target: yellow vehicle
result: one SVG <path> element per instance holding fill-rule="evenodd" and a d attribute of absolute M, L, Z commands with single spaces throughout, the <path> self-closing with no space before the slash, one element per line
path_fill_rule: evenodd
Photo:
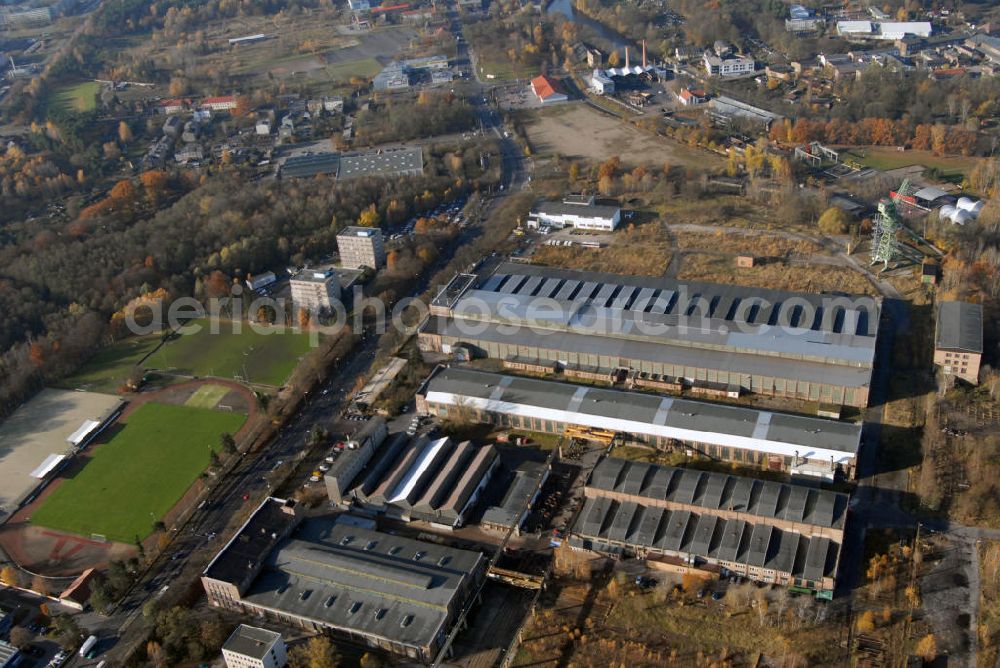
<path fill-rule="evenodd" d="M 568 425 L 565 430 L 564 434 L 566 437 L 600 443 L 604 445 L 609 445 L 615 440 L 616 432 L 602 429 L 575 425 Z"/>

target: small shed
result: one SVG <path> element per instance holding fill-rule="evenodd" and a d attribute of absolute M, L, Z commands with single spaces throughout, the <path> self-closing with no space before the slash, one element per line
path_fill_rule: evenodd
<path fill-rule="evenodd" d="M 934 285 L 938 282 L 939 268 L 937 263 L 929 261 L 922 262 L 921 273 L 921 283 L 925 284 Z"/>
<path fill-rule="evenodd" d="M 738 255 L 736 261 L 737 267 L 742 268 L 751 268 L 755 266 L 755 257 L 750 255 Z"/>

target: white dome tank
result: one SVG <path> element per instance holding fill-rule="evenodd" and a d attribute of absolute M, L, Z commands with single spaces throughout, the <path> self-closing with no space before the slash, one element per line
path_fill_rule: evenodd
<path fill-rule="evenodd" d="M 947 204 L 941 207 L 939 211 L 939 219 L 951 219 L 951 216 L 955 213 L 957 209 L 954 205 Z"/>
<path fill-rule="evenodd" d="M 978 217 L 982 210 L 984 205 L 983 201 L 979 201 L 975 202 L 973 206 L 968 210 L 974 217 L 978 218 Z"/>
<path fill-rule="evenodd" d="M 974 220 L 974 216 L 968 211 L 964 210 L 958 210 L 952 215 L 951 219 L 953 223 L 959 225 L 963 225 L 973 220 Z"/>
<path fill-rule="evenodd" d="M 969 211 L 974 205 L 976 201 L 968 197 L 960 197 L 956 204 L 958 209 Z"/>

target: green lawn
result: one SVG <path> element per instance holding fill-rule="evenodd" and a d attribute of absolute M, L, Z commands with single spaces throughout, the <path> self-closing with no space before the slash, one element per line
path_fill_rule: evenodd
<path fill-rule="evenodd" d="M 939 170 L 943 178 L 947 180 L 960 180 L 969 174 L 979 160 L 973 157 L 955 156 L 938 156 L 929 151 L 910 150 L 904 151 L 899 151 L 892 147 L 884 147 L 866 146 L 850 149 L 842 159 L 851 158 L 855 159 L 864 166 L 880 170 L 890 170 L 913 165 L 918 165 Z"/>
<path fill-rule="evenodd" d="M 147 367 L 202 377 L 236 378 L 252 383 L 276 386 L 282 385 L 289 377 L 301 358 L 310 350 L 310 334 L 278 329 L 269 334 L 256 332 L 244 321 L 240 334 L 234 334 L 232 323 L 221 322 L 218 333 L 212 335 L 207 318 L 189 323 L 200 326 L 200 331 L 169 342 L 147 360 Z"/>
<path fill-rule="evenodd" d="M 97 95 L 101 87 L 96 81 L 87 81 L 78 84 L 64 87 L 57 90 L 54 95 L 55 103 L 59 107 L 80 112 L 86 112 L 96 110 Z"/>
<path fill-rule="evenodd" d="M 365 78 L 369 78 L 373 76 L 383 69 L 379 62 L 373 58 L 366 58 L 368 59 L 357 60 L 334 64 L 330 64 L 323 68 L 322 72 L 326 74 L 330 79 L 342 81 L 349 81 L 352 76 L 357 76 Z"/>
<path fill-rule="evenodd" d="M 156 520 L 161 519 L 175 505 L 210 462 L 209 451 L 220 449 L 220 433 L 236 433 L 246 419 L 244 415 L 171 405 L 150 403 L 138 408 L 110 441 L 91 450 L 90 460 L 73 478 L 63 481 L 33 514 L 31 522 L 38 525 L 83 535 L 100 534 L 117 541 L 129 543 L 150 533 Z"/>
<path fill-rule="evenodd" d="M 146 336 L 130 338 L 119 342 L 101 351 L 90 360 L 75 374 L 61 381 L 59 386 L 69 389 L 81 389 L 98 392 L 115 393 L 129 376 L 133 368 L 142 358 L 156 347 L 161 339 L 159 333 Z"/>

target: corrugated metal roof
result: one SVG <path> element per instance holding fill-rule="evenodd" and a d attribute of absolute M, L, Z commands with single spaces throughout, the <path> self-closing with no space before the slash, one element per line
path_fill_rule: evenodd
<path fill-rule="evenodd" d="M 759 480 L 722 473 L 653 465 L 606 456 L 594 468 L 586 486 L 589 495 L 609 492 L 703 508 L 707 511 L 731 511 L 768 520 L 779 519 L 818 527 L 843 529 L 846 517 L 849 496 L 841 493 L 773 481 Z"/>
<path fill-rule="evenodd" d="M 593 542 L 592 547 L 600 550 L 604 542 L 623 544 L 634 549 L 650 549 L 683 556 L 724 561 L 773 570 L 814 581 L 827 577 L 834 577 L 838 560 L 839 544 L 825 537 L 812 537 L 790 531 L 783 531 L 768 525 L 749 523 L 743 520 L 726 520 L 710 514 L 700 514 L 618 502 L 605 498 L 588 498 L 571 532 L 574 545 L 581 539 Z M 618 548 L 607 547 L 614 552 Z"/>

